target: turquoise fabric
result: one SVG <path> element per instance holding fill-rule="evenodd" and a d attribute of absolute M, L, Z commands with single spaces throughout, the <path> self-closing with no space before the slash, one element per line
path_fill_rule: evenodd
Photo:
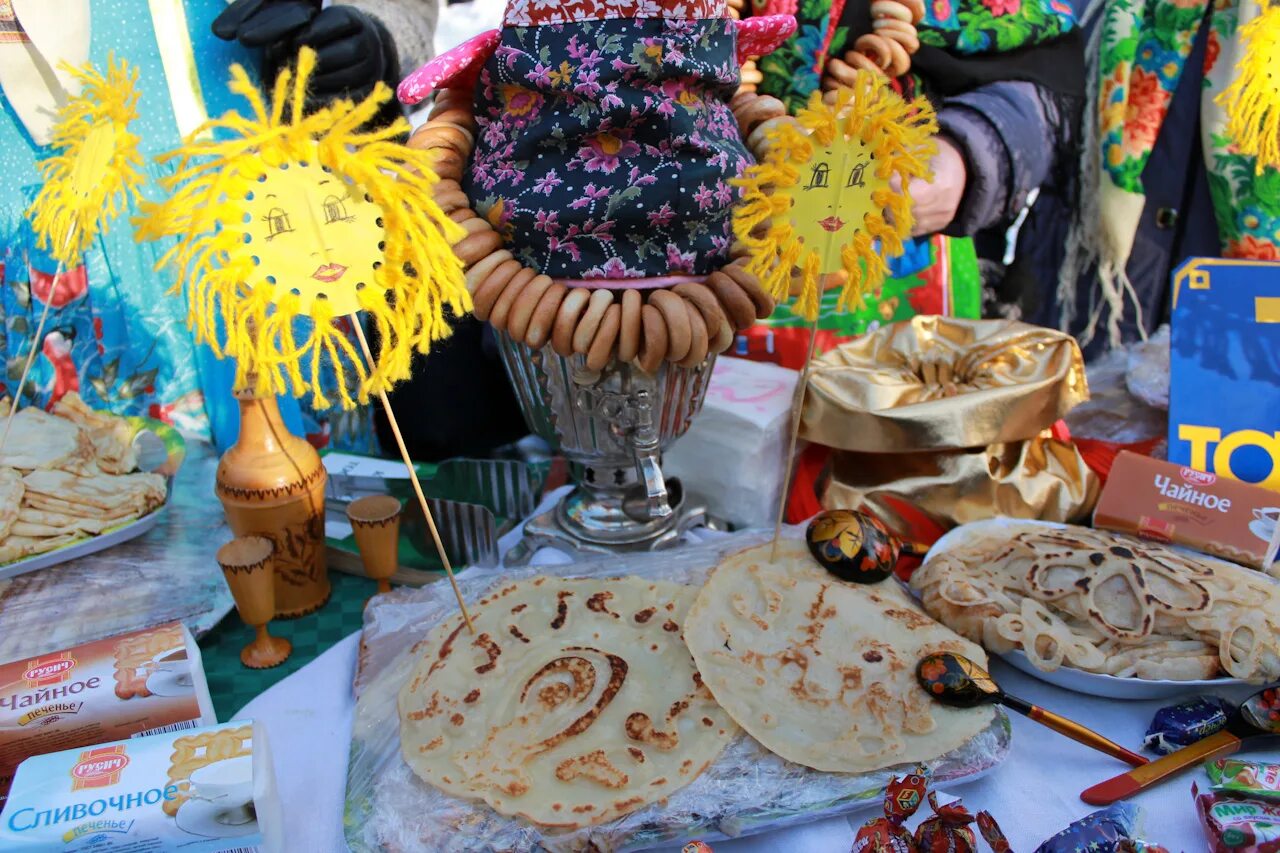
<path fill-rule="evenodd" d="M 179 297 L 168 295 L 172 274 L 152 269 L 164 246 L 135 243 L 128 218 L 138 212 L 131 208 L 83 255 L 83 270 L 69 270 L 58 290 L 70 294 L 64 306 L 56 299 L 23 400 L 45 406 L 74 389 L 92 406 L 124 414 L 156 417 L 195 435 L 213 438 L 222 450 L 234 442 L 238 430 L 238 411 L 231 396 L 233 364 L 216 360 L 207 348 L 196 346 L 185 324 L 185 305 Z M 0 93 L 0 172 L 5 178 L 0 194 L 0 262 L 3 266 L 3 286 L 0 290 L 0 351 L 5 358 L 4 393 L 13 392 L 44 304 L 32 296 L 31 281 L 54 274 L 57 265 L 37 246 L 24 212 L 41 185 L 36 164 L 50 152 L 35 145 L 5 98 Z M 150 159 L 181 144 L 147 0 L 91 0 L 90 60 L 102 68 L 111 53 L 139 69 L 140 116 L 134 126 L 149 164 L 145 194 L 154 194 L 162 169 Z M 219 40 L 209 31 L 212 20 L 225 6 L 224 0 L 185 0 L 186 16 L 208 114 L 219 115 L 232 107 L 243 109 L 227 89 L 228 68 L 237 61 L 253 72 L 259 59 L 235 44 Z M 288 428 L 299 433 L 320 431 L 305 421 L 295 400 L 281 400 Z"/>

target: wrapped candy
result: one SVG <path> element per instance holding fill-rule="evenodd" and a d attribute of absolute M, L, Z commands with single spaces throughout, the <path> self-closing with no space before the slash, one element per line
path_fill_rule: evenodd
<path fill-rule="evenodd" d="M 1205 765 L 1205 770 L 1211 781 L 1213 792 L 1224 795 L 1271 800 L 1280 799 L 1280 765 L 1242 761 L 1234 759 L 1220 759 Z"/>
<path fill-rule="evenodd" d="M 980 832 L 994 853 L 1012 853 L 1010 845 L 1003 831 L 989 812 L 983 810 L 977 814 L 977 822 Z"/>
<path fill-rule="evenodd" d="M 887 785 L 884 800 L 884 816 L 867 822 L 857 831 L 851 853 L 916 853 L 918 848 L 909 830 L 903 825 L 918 809 L 925 796 L 927 783 L 921 767 L 917 771 L 901 778 L 895 778 Z"/>
<path fill-rule="evenodd" d="M 1212 792 L 1201 794 L 1193 784 L 1192 792 L 1196 802 L 1197 812 L 1206 836 L 1210 853 L 1277 853 L 1280 849 L 1280 804 L 1257 799 L 1224 797 Z"/>
<path fill-rule="evenodd" d="M 1152 851 L 1160 849 L 1144 845 L 1140 848 L 1133 846 L 1138 843 L 1134 838 L 1140 813 L 1138 807 L 1126 802 L 1118 802 L 1105 809 L 1093 813 L 1075 822 L 1040 845 L 1034 853 L 1117 853 L 1117 851 L 1142 849 Z"/>
<path fill-rule="evenodd" d="M 923 853 L 975 853 L 977 846 L 975 834 L 970 825 L 976 820 L 959 801 L 940 807 L 935 794 L 930 791 L 928 798 L 934 816 L 925 820 L 916 830 L 915 841 L 918 849 Z"/>
<path fill-rule="evenodd" d="M 1231 708 L 1220 698 L 1213 696 L 1197 696 L 1177 704 L 1160 709 L 1154 716 L 1145 736 L 1144 747 L 1158 754 L 1167 755 L 1218 732 L 1226 727 Z"/>

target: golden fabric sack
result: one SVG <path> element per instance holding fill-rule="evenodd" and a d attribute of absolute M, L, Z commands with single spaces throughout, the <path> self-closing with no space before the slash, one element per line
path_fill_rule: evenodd
<path fill-rule="evenodd" d="M 971 448 L 1034 437 L 1089 397 L 1082 356 L 1073 338 L 1060 332 L 1012 321 L 974 321 L 935 316 L 920 316 L 884 327 L 839 347 L 814 360 L 805 399 L 802 438 L 837 449 L 884 453 Z"/>
<path fill-rule="evenodd" d="M 1069 335 L 1014 321 L 977 321 L 920 315 L 844 344 L 813 362 L 804 405 L 801 437 L 835 449 L 820 499 L 826 508 L 869 508 L 902 534 L 907 527 L 894 505 L 904 501 L 946 526 L 1002 515 L 1060 521 L 1086 518 L 1097 499 L 1100 484 L 1073 444 L 1054 438 L 1048 429 L 1089 395 L 1083 362 L 1077 343 Z"/>

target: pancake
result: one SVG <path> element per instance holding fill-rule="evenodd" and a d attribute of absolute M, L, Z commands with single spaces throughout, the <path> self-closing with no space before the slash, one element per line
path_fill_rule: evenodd
<path fill-rule="evenodd" d="M 680 635 L 685 616 L 697 588 L 637 578 L 581 579 L 537 577 L 500 587 L 470 611 L 477 635 L 471 637 L 458 615 L 437 626 L 418 647 L 421 659 L 399 696 L 401 747 L 406 762 L 424 781 L 453 796 L 481 799 L 501 814 L 522 817 L 541 826 L 569 830 L 610 821 L 666 796 L 692 782 L 739 731 L 703 685 Z"/>
<path fill-rule="evenodd" d="M 699 594 L 686 619 L 685 639 L 701 674 L 716 699 L 742 727 L 768 749 L 790 761 L 825 772 L 861 772 L 934 759 L 962 746 L 993 722 L 993 708 L 955 709 L 936 704 L 919 686 L 914 675 L 917 662 L 929 653 L 956 652 L 985 667 L 987 659 L 982 649 L 926 616 L 895 581 L 860 586 L 840 581 L 816 564 L 803 541 L 783 541 L 776 564 L 769 563 L 770 544 L 735 553 L 715 569 Z"/>

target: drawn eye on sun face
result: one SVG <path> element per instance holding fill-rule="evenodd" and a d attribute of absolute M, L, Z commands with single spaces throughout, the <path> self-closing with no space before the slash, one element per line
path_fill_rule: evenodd
<path fill-rule="evenodd" d="M 295 229 L 291 228 L 289 216 L 282 207 L 274 207 L 268 211 L 264 218 L 267 224 L 268 230 L 266 238 L 269 241 L 282 234 L 291 232 Z"/>
<path fill-rule="evenodd" d="M 326 300 L 336 314 L 349 314 L 360 309 L 359 292 L 375 283 L 375 267 L 382 259 L 380 244 L 385 238 L 381 224 L 381 209 L 353 185 L 314 162 L 305 163 L 294 161 L 266 170 L 245 197 L 247 241 L 257 262 L 249 285 L 266 284 L 273 287 L 272 298 L 276 303 L 290 294 L 299 297 L 299 311 L 307 314 L 316 300 Z"/>
<path fill-rule="evenodd" d="M 344 200 L 350 197 L 350 192 L 342 197 L 332 194 L 325 197 L 323 204 L 323 212 L 325 225 L 353 220 L 354 216 L 347 213 Z"/>

